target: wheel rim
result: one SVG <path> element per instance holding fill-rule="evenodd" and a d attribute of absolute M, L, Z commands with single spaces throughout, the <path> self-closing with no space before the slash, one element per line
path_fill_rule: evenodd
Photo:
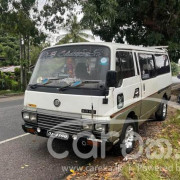
<path fill-rule="evenodd" d="M 134 130 L 133 126 L 128 126 L 128 128 L 126 130 L 125 137 L 125 141 L 124 139 L 126 149 L 131 148 L 133 147 L 134 137 Z"/>
<path fill-rule="evenodd" d="M 167 112 L 167 104 L 165 102 L 163 105 L 163 117 L 165 117 Z"/>

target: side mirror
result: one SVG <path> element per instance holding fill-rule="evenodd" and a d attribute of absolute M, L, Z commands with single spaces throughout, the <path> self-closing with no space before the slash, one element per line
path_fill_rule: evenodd
<path fill-rule="evenodd" d="M 107 88 L 112 87 L 117 87 L 118 83 L 117 78 L 117 72 L 115 71 L 108 71 L 106 77 L 106 87 L 109 87 Z"/>

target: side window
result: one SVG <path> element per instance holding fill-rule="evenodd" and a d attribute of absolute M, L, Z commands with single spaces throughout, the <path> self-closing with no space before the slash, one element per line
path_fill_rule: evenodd
<path fill-rule="evenodd" d="M 156 64 L 157 74 L 160 75 L 167 73 L 171 72 L 170 71 L 170 63 L 167 55 L 163 55 L 157 54 L 155 56 L 155 60 Z"/>
<path fill-rule="evenodd" d="M 118 74 L 118 79 L 120 80 L 128 78 L 135 76 L 135 72 L 134 63 L 133 56 L 132 52 L 120 51 L 119 50 L 116 54 L 116 70 Z"/>
<path fill-rule="evenodd" d="M 156 73 L 155 69 L 155 65 L 153 57 L 153 55 L 145 54 L 139 54 L 139 59 L 141 71 L 142 79 L 143 80 L 149 79 L 155 77 Z"/>

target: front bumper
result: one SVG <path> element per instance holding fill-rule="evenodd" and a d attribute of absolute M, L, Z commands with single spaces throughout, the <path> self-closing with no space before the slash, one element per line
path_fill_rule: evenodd
<path fill-rule="evenodd" d="M 108 150 L 112 148 L 113 144 L 114 143 L 110 142 L 107 138 L 104 138 L 100 139 L 94 138 L 89 137 L 85 135 L 79 138 L 79 141 L 84 142 L 87 146 L 91 146 L 96 145 L 94 146 L 100 147 L 102 143 L 105 143 L 106 150 Z M 43 137 L 49 138 L 49 136 L 47 134 L 48 130 L 44 129 L 40 129 L 40 131 L 37 129 L 39 129 L 37 125 L 33 125 L 33 127 L 31 124 L 31 126 L 25 123 L 26 124 L 22 125 L 22 129 L 23 129 L 25 133 L 29 133 L 35 135 L 37 135 Z M 73 135 L 68 134 L 69 136 L 69 137 L 68 141 L 72 141 L 73 139 Z M 63 140 L 65 139 L 60 139 Z M 78 138 L 78 135 L 77 136 Z M 98 136 L 99 138 L 99 135 Z"/>

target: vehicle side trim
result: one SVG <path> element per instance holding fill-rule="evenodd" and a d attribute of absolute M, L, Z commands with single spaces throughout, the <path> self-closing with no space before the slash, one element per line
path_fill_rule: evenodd
<path fill-rule="evenodd" d="M 134 103 L 119 111 L 111 115 L 110 118 L 113 118 L 118 115 L 124 112 L 128 109 L 133 107 L 141 103 L 141 99 L 140 101 L 138 101 Z"/>
<path fill-rule="evenodd" d="M 130 108 L 134 107 L 135 106 L 142 102 L 142 100 L 146 99 L 147 98 L 151 98 L 149 97 L 153 96 L 158 93 L 159 94 L 167 89 L 171 87 L 172 86 L 168 86 L 164 88 L 155 93 L 151 94 L 150 96 L 146 97 L 143 99 L 132 104 L 117 112 L 111 115 L 110 118 L 114 118 L 116 116 L 124 112 Z"/>

